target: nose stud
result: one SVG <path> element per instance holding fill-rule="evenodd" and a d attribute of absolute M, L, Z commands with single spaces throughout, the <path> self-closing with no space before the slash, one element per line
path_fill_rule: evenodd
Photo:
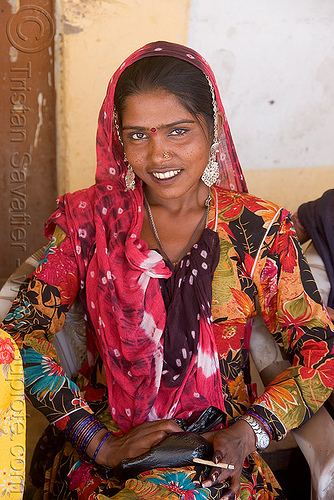
<path fill-rule="evenodd" d="M 162 158 L 169 159 L 171 156 L 172 155 L 168 152 L 163 152 L 162 156 L 164 157 Z"/>

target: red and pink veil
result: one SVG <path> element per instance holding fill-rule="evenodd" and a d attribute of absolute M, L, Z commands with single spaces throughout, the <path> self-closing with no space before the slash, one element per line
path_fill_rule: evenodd
<path fill-rule="evenodd" d="M 97 134 L 97 160 L 96 183 L 108 180 L 112 176 L 124 178 L 126 168 L 121 154 L 122 148 L 120 147 L 113 120 L 115 87 L 122 72 L 129 66 L 142 58 L 158 56 L 168 56 L 178 58 L 192 64 L 201 70 L 210 80 L 214 89 L 218 108 L 224 117 L 224 124 L 222 133 L 219 139 L 219 152 L 217 156 L 220 172 L 216 185 L 232 191 L 247 192 L 246 185 L 236 152 L 222 102 L 219 93 L 215 77 L 209 65 L 203 57 L 191 48 L 165 41 L 159 41 L 150 43 L 137 50 L 126 59 L 115 72 L 109 83 L 106 96 L 100 111 L 99 124 Z"/>

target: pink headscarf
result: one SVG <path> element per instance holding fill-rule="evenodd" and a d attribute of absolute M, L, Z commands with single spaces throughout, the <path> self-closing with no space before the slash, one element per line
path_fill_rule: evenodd
<path fill-rule="evenodd" d="M 220 176 L 216 183 L 216 185 L 232 191 L 247 192 L 247 188 L 235 149 L 233 141 L 217 85 L 215 77 L 210 67 L 204 58 L 191 48 L 164 41 L 150 43 L 137 50 L 126 59 L 115 72 L 109 83 L 106 96 L 100 111 L 99 124 L 97 134 L 97 163 L 96 182 L 98 183 L 113 177 L 117 178 L 121 176 L 124 180 L 125 168 L 123 158 L 120 154 L 119 140 L 117 136 L 113 121 L 115 87 L 122 72 L 133 63 L 143 58 L 157 56 L 168 56 L 178 58 L 194 65 L 209 77 L 214 89 L 218 108 L 224 117 L 223 131 L 219 140 L 219 152 L 217 156 L 220 172 Z"/>
<path fill-rule="evenodd" d="M 160 255 L 155 250 L 149 250 L 146 243 L 140 239 L 143 217 L 143 195 L 141 183 L 137 180 L 135 191 L 125 191 L 124 177 L 126 170 L 122 155 L 122 149 L 114 127 L 114 98 L 115 86 L 122 71 L 132 63 L 145 57 L 164 55 L 182 59 L 196 66 L 209 76 L 215 91 L 218 107 L 224 115 L 224 128 L 219 141 L 218 161 L 221 172 L 217 184 L 230 190 L 247 191 L 212 71 L 204 59 L 194 51 L 186 47 L 168 42 L 153 42 L 136 51 L 117 70 L 110 81 L 106 97 L 101 109 L 97 134 L 97 163 L 96 184 L 89 189 L 66 195 L 59 199 L 59 207 L 47 224 L 46 233 L 50 235 L 56 223 L 70 236 L 78 265 L 81 282 L 81 298 L 87 313 L 87 344 L 89 359 L 92 364 L 94 348 L 98 349 L 105 367 L 111 413 L 119 427 L 124 431 L 147 420 L 177 417 L 188 419 L 193 410 L 198 414 L 211 404 L 225 410 L 216 349 L 211 321 L 202 321 L 199 341 L 202 357 L 193 360 L 181 386 L 173 389 L 164 386 L 162 374 L 164 332 L 166 313 L 158 278 L 169 278 L 171 273 Z"/>

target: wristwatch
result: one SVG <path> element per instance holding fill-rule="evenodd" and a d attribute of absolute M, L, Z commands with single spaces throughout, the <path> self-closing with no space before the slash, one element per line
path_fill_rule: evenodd
<path fill-rule="evenodd" d="M 239 417 L 239 419 L 241 419 L 247 422 L 252 428 L 255 434 L 256 438 L 256 449 L 260 452 L 267 448 L 270 443 L 270 438 L 268 434 L 260 425 L 257 421 L 256 419 L 249 415 L 245 414 Z"/>

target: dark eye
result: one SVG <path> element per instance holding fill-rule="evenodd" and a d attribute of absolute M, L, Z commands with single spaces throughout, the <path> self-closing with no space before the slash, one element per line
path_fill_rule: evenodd
<path fill-rule="evenodd" d="M 182 128 L 178 128 L 173 130 L 170 132 L 170 135 L 175 136 L 183 136 L 187 131 L 186 129 Z"/>
<path fill-rule="evenodd" d="M 139 132 L 135 132 L 135 133 L 130 134 L 130 138 L 137 141 L 141 140 L 145 138 L 146 138 L 146 134 L 144 133 Z"/>

